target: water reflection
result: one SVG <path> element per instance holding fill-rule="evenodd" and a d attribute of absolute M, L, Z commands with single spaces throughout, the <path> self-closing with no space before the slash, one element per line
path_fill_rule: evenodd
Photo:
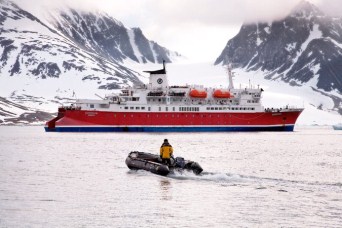
<path fill-rule="evenodd" d="M 171 182 L 167 179 L 161 179 L 160 181 L 161 199 L 167 201 L 172 200 L 172 187 Z"/>

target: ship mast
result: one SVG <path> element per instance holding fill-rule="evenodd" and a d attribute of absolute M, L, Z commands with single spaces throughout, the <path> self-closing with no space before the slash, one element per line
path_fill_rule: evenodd
<path fill-rule="evenodd" d="M 229 91 L 230 89 L 234 89 L 233 81 L 233 77 L 232 68 L 230 63 L 227 64 L 227 68 L 229 83 L 228 87 Z"/>

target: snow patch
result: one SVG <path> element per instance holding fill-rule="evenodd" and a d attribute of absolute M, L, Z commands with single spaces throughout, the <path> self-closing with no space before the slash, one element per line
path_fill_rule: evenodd
<path fill-rule="evenodd" d="M 135 35 L 133 30 L 132 29 L 128 29 L 127 32 L 129 37 L 130 43 L 133 49 L 134 53 L 134 55 L 139 59 L 137 60 L 141 63 L 143 63 L 143 61 L 141 57 L 142 55 L 139 50 L 138 47 L 135 42 Z"/>
<path fill-rule="evenodd" d="M 288 44 L 287 45 L 285 48 L 288 52 L 291 52 L 294 48 L 295 50 L 296 44 L 296 42 Z"/>
<path fill-rule="evenodd" d="M 306 40 L 301 46 L 301 47 L 297 53 L 297 54 L 293 61 L 292 61 L 293 63 L 297 62 L 298 59 L 301 55 L 306 49 L 308 45 L 311 41 L 315 39 L 319 39 L 322 38 L 322 33 L 319 29 L 319 25 L 315 24 L 313 27 L 312 31 L 311 31 L 309 36 Z"/>
<path fill-rule="evenodd" d="M 268 26 L 264 28 L 264 31 L 268 34 L 272 33 L 271 32 L 270 27 Z"/>
<path fill-rule="evenodd" d="M 149 45 L 153 55 L 154 60 L 157 61 L 157 53 L 155 51 L 154 47 L 154 43 L 153 42 L 149 42 Z"/>
<path fill-rule="evenodd" d="M 257 34 L 256 45 L 259 46 L 262 42 L 261 38 L 260 40 L 259 31 L 259 26 L 257 23 L 257 27 L 256 36 Z"/>

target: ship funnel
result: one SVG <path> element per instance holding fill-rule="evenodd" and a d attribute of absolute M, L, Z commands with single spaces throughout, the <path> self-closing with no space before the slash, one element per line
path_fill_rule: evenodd
<path fill-rule="evenodd" d="M 166 74 L 165 60 L 163 60 L 163 69 L 152 71 L 144 71 L 142 72 L 150 73 L 150 75 L 155 74 Z"/>
<path fill-rule="evenodd" d="M 153 88 L 152 89 L 164 88 L 168 87 L 168 81 L 166 71 L 165 62 L 163 59 L 163 69 L 152 71 L 145 71 L 143 72 L 150 73 L 149 81 L 149 85 Z"/>

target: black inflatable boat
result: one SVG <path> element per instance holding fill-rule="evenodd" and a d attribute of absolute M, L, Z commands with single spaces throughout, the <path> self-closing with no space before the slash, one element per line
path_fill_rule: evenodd
<path fill-rule="evenodd" d="M 171 165 L 166 164 L 162 163 L 162 161 L 159 155 L 143 152 L 133 151 L 129 153 L 129 154 L 125 161 L 128 168 L 137 170 L 142 169 L 157 174 L 165 176 L 172 172 L 177 171 L 181 172 L 185 171 L 191 171 L 196 174 L 200 174 L 203 170 L 200 165 L 196 162 L 188 160 L 185 160 L 181 157 L 171 158 Z"/>

